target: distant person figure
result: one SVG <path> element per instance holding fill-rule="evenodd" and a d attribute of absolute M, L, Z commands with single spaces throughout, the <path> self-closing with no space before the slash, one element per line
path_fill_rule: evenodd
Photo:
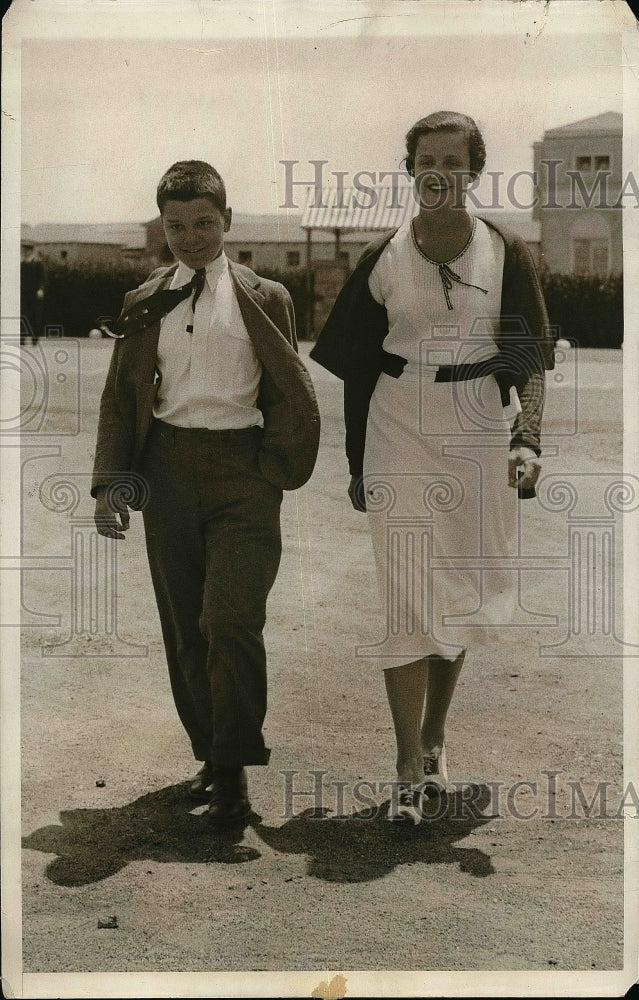
<path fill-rule="evenodd" d="M 24 345 L 29 335 L 33 345 L 37 344 L 42 332 L 47 274 L 44 263 L 36 252 L 34 244 L 29 241 L 23 241 L 21 247 L 20 288 L 21 315 L 20 332 L 20 343 Z"/>
<path fill-rule="evenodd" d="M 208 801 L 209 820 L 219 826 L 243 821 L 250 811 L 245 766 L 268 764 L 270 752 L 261 733 L 267 702 L 266 658 L 263 637 L 267 596 L 276 576 L 281 556 L 280 509 L 283 489 L 298 489 L 312 473 L 319 441 L 319 416 L 310 376 L 297 355 L 292 300 L 284 287 L 226 259 L 223 239 L 231 224 L 224 182 L 215 168 L 201 161 L 175 162 L 160 180 L 156 195 L 167 241 L 178 263 L 156 269 L 142 286 L 127 294 L 115 329 L 116 341 L 101 403 L 92 489 L 97 530 L 104 536 L 120 540 L 129 525 L 128 505 L 136 505 L 126 485 L 128 471 L 136 471 L 145 478 L 150 497 L 143 511 L 147 550 L 176 708 L 202 767 L 189 786 L 192 797 Z"/>
<path fill-rule="evenodd" d="M 445 722 L 469 642 L 485 628 L 510 620 L 516 599 L 516 573 L 507 572 L 501 560 L 516 553 L 516 487 L 520 497 L 532 496 L 540 470 L 540 430 L 544 398 L 544 369 L 554 365 L 544 303 L 531 255 L 521 238 L 469 214 L 465 206 L 466 190 L 485 165 L 485 143 L 473 119 L 457 112 L 437 112 L 414 123 L 406 137 L 406 167 L 420 205 L 417 216 L 368 246 L 344 286 L 310 356 L 344 380 L 346 448 L 351 474 L 349 494 L 355 509 L 368 512 L 380 590 L 386 614 L 386 637 L 379 655 L 396 736 L 398 793 L 391 802 L 388 819 L 419 823 L 425 798 L 443 793 L 448 785 L 445 743 Z M 473 569 L 473 559 L 479 556 L 487 560 L 486 572 Z M 520 411 L 509 428 L 504 408 Z"/>

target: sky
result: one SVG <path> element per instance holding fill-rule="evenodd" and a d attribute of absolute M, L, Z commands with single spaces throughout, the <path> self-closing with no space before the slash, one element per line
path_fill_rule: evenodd
<path fill-rule="evenodd" d="M 438 19 L 436 25 L 427 8 L 410 6 L 421 14 L 409 22 L 390 15 L 372 30 L 368 19 L 349 19 L 347 34 L 330 22 L 328 29 L 303 12 L 296 32 L 252 29 L 234 38 L 211 25 L 191 38 L 133 37 L 28 38 L 22 43 L 21 165 L 21 219 L 25 223 L 146 221 L 157 214 L 153 196 L 161 173 L 175 160 L 197 158 L 214 163 L 226 181 L 230 204 L 239 212 L 273 213 L 286 201 L 284 159 L 297 160 L 292 178 L 307 181 L 314 177 L 310 160 L 326 160 L 323 177 L 329 185 L 332 171 L 346 171 L 346 185 L 358 171 L 398 170 L 404 153 L 404 133 L 417 118 L 439 109 L 460 110 L 474 117 L 482 129 L 488 151 L 487 170 L 503 170 L 506 175 L 533 168 L 532 144 L 548 129 L 603 112 L 622 110 L 620 35 L 615 32 L 567 33 L 565 22 L 513 22 L 513 29 L 476 14 L 474 30 Z M 294 189 L 293 200 L 304 208 L 302 187 Z M 524 181 L 517 189 L 523 199 L 529 189 Z"/>

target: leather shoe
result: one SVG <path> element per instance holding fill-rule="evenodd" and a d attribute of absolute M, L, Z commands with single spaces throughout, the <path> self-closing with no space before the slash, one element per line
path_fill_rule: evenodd
<path fill-rule="evenodd" d="M 248 797 L 247 776 L 244 767 L 235 767 L 217 768 L 213 771 L 208 812 L 209 821 L 215 825 L 226 826 L 238 823 L 247 818 L 251 811 L 251 805 Z"/>
<path fill-rule="evenodd" d="M 405 823 L 417 825 L 422 821 L 423 815 L 421 809 L 421 785 L 414 785 L 398 781 L 396 791 L 392 794 L 387 815 L 389 821 L 395 823 Z"/>
<path fill-rule="evenodd" d="M 210 798 L 214 771 L 210 762 L 206 761 L 189 784 L 188 792 L 191 797 L 203 801 L 208 801 Z"/>
<path fill-rule="evenodd" d="M 424 755 L 424 770 L 425 780 L 423 784 L 423 793 L 428 798 L 432 798 L 446 794 L 450 790 L 447 767 L 446 750 L 445 745 L 433 748 L 431 752 Z"/>

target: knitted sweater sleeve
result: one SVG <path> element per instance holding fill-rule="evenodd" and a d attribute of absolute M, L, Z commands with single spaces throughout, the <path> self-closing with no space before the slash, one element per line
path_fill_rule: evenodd
<path fill-rule="evenodd" d="M 540 455 L 541 426 L 545 396 L 545 370 L 554 368 L 553 345 L 543 295 L 532 257 L 525 243 L 516 236 L 507 245 L 504 266 L 502 297 L 502 310 L 499 339 L 499 347 L 506 359 L 521 403 L 521 410 L 511 427 L 511 448 L 527 446 Z"/>

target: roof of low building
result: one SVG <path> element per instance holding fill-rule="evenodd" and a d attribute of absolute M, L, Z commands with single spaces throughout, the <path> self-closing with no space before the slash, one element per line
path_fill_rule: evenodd
<path fill-rule="evenodd" d="M 406 184 L 395 189 L 389 185 L 359 189 L 353 188 L 325 188 L 318 199 L 319 192 L 309 187 L 307 194 L 307 204 L 300 223 L 303 229 L 377 232 L 389 230 L 401 225 L 404 221 L 415 213 L 416 207 L 410 186 Z"/>
<path fill-rule="evenodd" d="M 261 214 L 233 213 L 231 227 L 225 238 L 225 242 L 234 243 L 246 242 L 259 243 L 290 243 L 305 242 L 306 235 L 301 228 L 302 215 L 298 214 Z M 332 241 L 333 237 L 329 235 L 327 241 Z"/>
<path fill-rule="evenodd" d="M 123 223 L 119 224 L 107 223 L 84 224 L 72 223 L 63 223 L 57 224 L 43 223 L 33 226 L 23 227 L 22 239 L 27 229 L 29 239 L 38 245 L 67 243 L 118 246 L 127 249 L 144 249 L 146 245 L 146 234 L 144 226 L 136 223 Z"/>
<path fill-rule="evenodd" d="M 545 131 L 544 138 L 550 138 L 571 137 L 584 134 L 605 134 L 622 135 L 623 127 L 623 117 L 621 113 L 610 111 L 561 126 Z"/>
<path fill-rule="evenodd" d="M 225 244 L 248 243 L 306 243 L 306 233 L 301 227 L 302 214 L 290 214 L 285 212 L 268 214 L 233 212 L 230 230 L 225 236 Z M 313 242 L 333 242 L 334 238 L 332 232 L 313 232 Z M 153 227 L 161 230 L 161 217 L 159 216 L 145 224 L 146 227 Z"/>

